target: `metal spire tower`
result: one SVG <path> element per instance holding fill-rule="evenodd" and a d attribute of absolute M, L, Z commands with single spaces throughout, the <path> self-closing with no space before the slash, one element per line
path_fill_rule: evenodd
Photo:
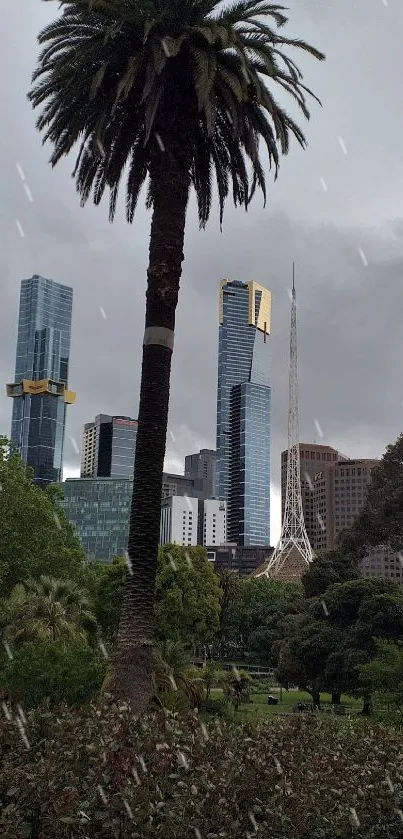
<path fill-rule="evenodd" d="M 300 472 L 299 430 L 298 411 L 297 345 L 295 267 L 293 263 L 293 277 L 291 319 L 290 352 L 288 431 L 288 449 L 286 495 L 284 514 L 280 539 L 272 555 L 263 569 L 254 574 L 258 577 L 265 576 L 290 581 L 299 581 L 314 557 L 305 526 L 302 503 Z"/>

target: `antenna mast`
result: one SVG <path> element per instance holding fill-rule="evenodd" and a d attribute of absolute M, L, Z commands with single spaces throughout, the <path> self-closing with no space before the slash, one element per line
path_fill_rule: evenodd
<path fill-rule="evenodd" d="M 287 581 L 299 581 L 314 557 L 305 526 L 302 503 L 300 467 L 298 401 L 297 352 L 296 294 L 295 285 L 295 266 L 293 262 L 293 276 L 291 318 L 290 351 L 288 430 L 288 450 L 286 496 L 284 514 L 280 539 L 272 555 L 263 568 L 255 576 L 273 577 Z"/>

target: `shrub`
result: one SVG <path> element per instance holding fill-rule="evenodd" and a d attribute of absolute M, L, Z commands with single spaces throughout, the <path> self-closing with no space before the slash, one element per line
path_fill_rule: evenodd
<path fill-rule="evenodd" d="M 24 644 L 14 652 L 14 658 L 3 663 L 0 682 L 7 697 L 12 701 L 21 701 L 27 709 L 35 707 L 42 701 L 47 700 L 50 706 L 62 702 L 68 705 L 82 705 L 91 701 L 100 689 L 106 672 L 106 663 L 99 653 L 82 642 L 75 642 L 65 646 L 51 641 L 38 641 Z"/>
<path fill-rule="evenodd" d="M 223 839 L 244 839 L 247 835 L 284 839 L 402 839 L 403 758 L 400 732 L 358 720 L 287 717 L 255 724 L 201 720 L 193 714 L 180 718 L 160 711 L 137 720 L 126 706 L 109 706 L 75 710 L 60 707 L 54 712 L 26 711 L 26 722 L 0 717 L 2 768 L 0 779 L 0 836 L 4 839 L 176 839 L 219 837 Z"/>
<path fill-rule="evenodd" d="M 234 705 L 225 697 L 221 696 L 214 699 L 210 698 L 204 701 L 201 710 L 203 713 L 216 716 L 229 721 L 234 718 Z"/>

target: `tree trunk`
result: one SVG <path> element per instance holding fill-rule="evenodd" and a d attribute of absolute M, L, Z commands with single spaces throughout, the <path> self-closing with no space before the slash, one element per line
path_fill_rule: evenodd
<path fill-rule="evenodd" d="M 320 690 L 316 688 L 312 688 L 310 692 L 312 697 L 313 703 L 314 708 L 319 708 L 320 706 Z"/>
<path fill-rule="evenodd" d="M 363 698 L 363 707 L 360 713 L 365 716 L 371 716 L 372 714 L 372 704 L 371 697 L 367 696 Z"/>
<path fill-rule="evenodd" d="M 130 519 L 128 553 L 128 569 L 114 660 L 114 675 L 111 685 L 111 693 L 118 699 L 129 700 L 135 712 L 140 714 L 148 705 L 154 692 L 152 656 L 154 621 L 154 597 L 159 538 L 163 467 L 165 455 L 168 417 L 170 376 L 176 311 L 182 267 L 185 224 L 189 190 L 189 160 L 184 158 L 183 137 L 175 143 L 171 136 L 168 147 L 172 151 L 166 154 L 156 145 L 156 152 L 150 168 L 150 176 L 153 211 L 150 241 L 145 326 L 132 503 Z"/>
<path fill-rule="evenodd" d="M 331 697 L 331 701 L 332 705 L 340 705 L 341 701 L 341 693 L 339 692 L 332 692 Z"/>

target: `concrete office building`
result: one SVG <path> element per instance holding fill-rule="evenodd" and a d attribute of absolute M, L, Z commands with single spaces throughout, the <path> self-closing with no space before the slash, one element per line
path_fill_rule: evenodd
<path fill-rule="evenodd" d="M 81 466 L 80 474 L 82 478 L 93 477 L 133 478 L 134 463 L 138 421 L 130 417 L 100 414 L 96 417 L 94 422 L 88 423 L 84 426 L 82 443 Z"/>
<path fill-rule="evenodd" d="M 203 545 L 215 546 L 225 544 L 227 536 L 226 505 L 225 501 L 214 499 L 207 499 L 200 503 L 201 508 L 200 513 L 200 518 L 202 526 L 202 539 L 200 540 Z"/>
<path fill-rule="evenodd" d="M 360 459 L 358 460 L 347 460 L 331 463 L 329 467 L 317 473 L 314 483 L 314 508 L 316 520 L 316 530 L 314 540 L 315 551 L 331 549 L 335 547 L 337 535 L 343 529 L 350 526 L 363 507 L 372 470 L 379 461 L 374 459 Z"/>
<path fill-rule="evenodd" d="M 215 476 L 216 454 L 215 450 L 207 449 L 202 449 L 197 453 L 189 455 L 185 457 L 185 477 L 191 479 L 202 479 L 208 482 L 210 486 L 209 496 L 214 498 L 215 492 Z"/>
<path fill-rule="evenodd" d="M 226 503 L 215 499 L 208 499 L 202 500 L 190 497 L 171 496 L 162 500 L 160 528 L 160 544 L 197 545 L 216 545 L 225 544 L 226 538 Z"/>
<path fill-rule="evenodd" d="M 197 545 L 198 541 L 198 499 L 187 496 L 173 496 L 163 499 L 161 506 L 160 533 L 160 545 L 172 544 L 192 546 Z"/>
<path fill-rule="evenodd" d="M 360 566 L 361 572 L 364 577 L 380 577 L 390 579 L 399 585 L 403 585 L 403 554 L 400 552 L 394 552 L 387 546 L 382 545 L 373 549 L 370 554 L 360 561 Z"/>
<path fill-rule="evenodd" d="M 305 525 L 310 544 L 314 551 L 317 528 L 317 521 L 314 500 L 314 485 L 316 473 L 325 469 L 333 463 L 346 459 L 342 454 L 330 446 L 318 444 L 300 443 L 300 469 L 302 501 Z M 285 505 L 287 472 L 288 450 L 281 452 L 281 514 L 283 522 Z"/>
<path fill-rule="evenodd" d="M 220 287 L 217 409 L 217 450 L 215 495 L 227 503 L 227 527 L 229 540 L 239 545 L 267 545 L 270 541 L 270 450 L 271 394 L 269 370 L 269 340 L 271 320 L 271 293 L 257 283 L 223 280 Z"/>
<path fill-rule="evenodd" d="M 26 464 L 32 468 L 34 482 L 42 486 L 61 480 L 66 414 L 66 406 L 74 402 L 75 394 L 68 390 L 68 382 L 73 292 L 71 288 L 37 275 L 21 281 L 15 373 L 14 382 L 7 385 L 7 395 L 13 399 L 11 440 Z"/>

